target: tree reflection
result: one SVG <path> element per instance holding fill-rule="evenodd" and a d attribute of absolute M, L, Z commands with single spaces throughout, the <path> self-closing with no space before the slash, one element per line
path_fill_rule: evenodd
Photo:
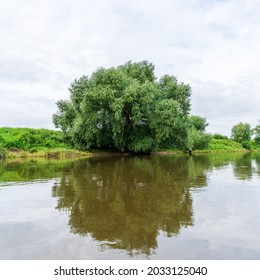
<path fill-rule="evenodd" d="M 193 157 L 175 157 L 120 157 L 94 158 L 75 163 L 69 175 L 63 174 L 60 184 L 53 186 L 53 196 L 57 197 L 58 201 L 57 209 L 69 212 L 69 224 L 73 233 L 83 235 L 91 235 L 93 239 L 102 242 L 101 249 L 114 248 L 126 250 L 132 255 L 140 253 L 150 255 L 157 246 L 157 236 L 161 230 L 171 237 L 180 233 L 181 227 L 193 226 L 192 209 L 192 200 L 189 189 L 190 186 L 206 186 L 205 167 L 208 163 L 201 158 L 196 160 L 196 165 Z"/>
<path fill-rule="evenodd" d="M 233 169 L 235 177 L 240 180 L 251 180 L 254 172 L 252 164 L 252 154 L 250 153 L 245 153 L 243 154 L 242 154 L 240 158 L 239 158 L 234 162 Z"/>

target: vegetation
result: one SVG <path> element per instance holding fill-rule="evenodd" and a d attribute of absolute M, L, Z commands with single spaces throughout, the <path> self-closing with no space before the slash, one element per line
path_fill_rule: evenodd
<path fill-rule="evenodd" d="M 21 128 L 14 128 L 4 127 L 0 129 L 0 159 L 7 158 L 29 158 L 33 157 L 56 158 L 66 158 L 84 156 L 90 155 L 89 154 L 72 149 L 67 145 L 63 139 L 62 132 L 58 131 L 43 129 Z"/>
<path fill-rule="evenodd" d="M 250 142 L 252 134 L 251 126 L 247 123 L 243 123 L 241 122 L 232 127 L 231 134 L 231 139 L 235 141 L 236 142 L 241 143 L 244 148 L 249 150 L 251 149 L 250 144 Z"/>
<path fill-rule="evenodd" d="M 189 118 L 190 125 L 189 134 L 189 140 L 188 142 L 189 150 L 203 150 L 208 148 L 209 143 L 211 139 L 211 135 L 206 133 L 205 131 L 208 124 L 206 121 L 206 118 L 203 118 L 199 116 L 194 116 L 194 115 Z"/>
<path fill-rule="evenodd" d="M 6 149 L 0 146 L 0 159 L 2 159 L 6 157 L 7 153 Z"/>
<path fill-rule="evenodd" d="M 215 134 L 214 135 L 213 133 L 212 138 L 217 139 L 228 139 L 228 137 L 224 135 L 217 133 Z"/>
<path fill-rule="evenodd" d="M 12 128 L 4 127 L 0 129 L 0 146 L 10 149 L 21 149 L 25 151 L 29 151 L 33 152 L 41 150 L 48 148 L 48 149 L 61 148 L 68 148 L 68 145 L 64 141 L 61 132 L 52 130 L 44 129 L 20 128 Z"/>
<path fill-rule="evenodd" d="M 241 151 L 245 151 L 245 149 L 241 144 L 236 142 L 229 139 L 217 139 L 213 138 L 209 143 L 208 149 L 212 151 L 224 151 L 228 152 Z"/>
<path fill-rule="evenodd" d="M 251 126 L 247 123 L 243 123 L 241 122 L 233 126 L 231 133 L 231 139 L 241 144 L 242 144 L 243 148 L 250 150 L 256 150 L 260 149 L 260 124 L 256 126 L 255 128 L 251 129 Z M 254 138 L 252 139 L 253 134 Z M 259 122 L 260 123 L 260 119 Z"/>
<path fill-rule="evenodd" d="M 53 115 L 53 121 L 56 127 L 61 129 L 65 139 L 72 147 L 82 150 L 94 149 L 115 150 L 139 153 L 161 150 L 183 150 L 187 151 L 202 150 L 226 150 L 233 151 L 260 148 L 260 125 L 253 130 L 248 123 L 240 123 L 232 127 L 231 140 L 226 136 L 219 134 L 211 135 L 205 132 L 208 125 L 206 118 L 189 115 L 191 106 L 190 102 L 191 92 L 189 85 L 179 83 L 174 76 L 165 75 L 158 80 L 154 73 L 154 65 L 146 61 L 138 63 L 129 62 L 123 65 L 106 69 L 100 68 L 89 77 L 83 76 L 72 83 L 70 89 L 70 99 L 57 101 L 58 112 Z M 250 141 L 253 131 L 256 136 L 254 140 Z"/>
<path fill-rule="evenodd" d="M 258 124 L 259 123 L 253 130 L 254 135 L 255 133 L 255 139 L 254 137 L 255 143 L 255 144 L 260 146 L 260 120 L 258 120 Z"/>
<path fill-rule="evenodd" d="M 179 83 L 175 77 L 166 75 L 157 80 L 154 74 L 154 65 L 146 61 L 138 63 L 129 62 L 123 65 L 113 68 L 106 69 L 100 68 L 89 77 L 84 76 L 73 82 L 70 88 L 70 100 L 61 100 L 57 103 L 58 111 L 53 117 L 53 121 L 56 127 L 62 130 L 66 139 L 71 143 L 73 147 L 84 150 L 92 148 L 105 149 L 109 149 L 139 153 L 146 152 L 161 148 L 175 148 L 183 150 L 188 149 L 188 132 L 189 126 L 188 117 L 190 110 L 190 96 L 191 94 L 189 85 Z"/>
<path fill-rule="evenodd" d="M 74 153 L 81 155 L 73 149 L 84 151 L 95 150 L 146 153 L 165 150 L 169 151 L 192 151 L 196 150 L 231 151 L 260 149 L 260 120 L 258 125 L 252 129 L 249 124 L 241 122 L 233 126 L 231 133 L 231 140 L 226 136 L 219 134 L 210 134 L 206 133 L 207 122 L 205 117 L 190 115 L 191 103 L 190 104 L 191 90 L 189 85 L 178 82 L 174 76 L 165 75 L 158 79 L 154 75 L 154 65 L 146 61 L 137 63 L 129 62 L 123 65 L 106 69 L 101 67 L 89 77 L 83 76 L 73 82 L 69 88 L 70 94 L 69 100 L 61 100 L 57 102 L 58 111 L 53 116 L 53 124 L 62 131 L 43 129 L 21 128 L 10 128 L 6 127 L 0 128 L 0 159 L 7 156 L 31 157 L 33 152 L 33 157 L 66 157 Z"/>

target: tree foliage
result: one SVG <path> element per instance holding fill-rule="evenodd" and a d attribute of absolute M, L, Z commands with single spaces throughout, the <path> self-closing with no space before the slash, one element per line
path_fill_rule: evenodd
<path fill-rule="evenodd" d="M 59 131 L 44 129 L 20 128 L 2 127 L 0 130 L 0 147 L 9 149 L 16 148 L 22 149 L 27 151 L 36 150 L 43 148 L 63 148 L 67 147 L 63 140 L 62 133 Z"/>
<path fill-rule="evenodd" d="M 219 134 L 220 133 L 216 133 L 212 135 L 212 138 L 215 139 L 227 139 L 229 138 L 225 135 Z"/>
<path fill-rule="evenodd" d="M 211 135 L 205 132 L 206 128 L 207 125 L 208 127 L 208 123 L 206 122 L 206 118 L 201 117 L 196 115 L 193 115 L 189 117 L 189 119 L 190 127 L 188 137 L 188 144 L 189 150 L 200 150 L 207 149 L 210 141 L 212 137 L 211 136 Z"/>
<path fill-rule="evenodd" d="M 241 122 L 235 125 L 234 125 L 231 131 L 231 139 L 235 141 L 236 142 L 241 143 L 244 148 L 249 149 L 250 149 L 250 142 L 252 134 L 252 132 L 250 124 Z"/>
<path fill-rule="evenodd" d="M 53 117 L 53 121 L 56 127 L 62 130 L 67 140 L 75 147 L 81 149 L 97 148 L 108 149 L 116 149 L 121 151 L 144 152 L 148 152 L 157 148 L 165 148 L 174 147 L 180 149 L 186 149 L 188 137 L 188 115 L 190 111 L 190 97 L 191 93 L 190 86 L 182 83 L 178 83 L 177 79 L 173 76 L 165 75 L 157 80 L 154 73 L 154 65 L 146 61 L 136 63 L 129 62 L 115 68 L 113 67 L 108 69 L 100 68 L 89 77 L 85 76 L 75 80 L 69 89 L 70 93 L 70 99 L 57 101 L 58 111 Z"/>
<path fill-rule="evenodd" d="M 260 146 L 260 120 L 258 120 L 259 124 L 254 128 L 254 132 L 255 138 L 254 136 L 255 142 L 258 146 L 259 144 Z"/>
<path fill-rule="evenodd" d="M 234 126 L 233 127 L 231 133 L 231 138 L 235 141 L 239 143 L 242 143 L 244 141 L 250 141 L 252 133 L 251 129 L 250 124 L 246 123 L 243 123 L 241 122 Z"/>
<path fill-rule="evenodd" d="M 190 115 L 190 122 L 193 127 L 198 131 L 205 132 L 206 128 L 208 125 L 207 121 L 205 120 L 207 119 L 196 115 L 192 115 L 191 117 Z"/>

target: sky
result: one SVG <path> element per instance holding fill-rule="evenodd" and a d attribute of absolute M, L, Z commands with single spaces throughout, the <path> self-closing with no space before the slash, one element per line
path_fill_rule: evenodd
<path fill-rule="evenodd" d="M 129 1 L 115 0 L 54 0 L 0 0 L 0 126 L 46 128 L 53 129 L 52 116 L 57 110 L 56 103 L 59 99 L 69 99 L 68 88 L 75 78 L 85 75 L 89 75 L 99 67 L 109 67 L 121 65 L 130 60 L 136 62 L 147 60 L 154 64 L 157 77 L 167 74 L 175 76 L 179 82 L 190 84 L 192 91 L 192 110 L 190 114 L 204 116 L 209 124 L 207 131 L 211 133 L 220 133 L 229 136 L 233 125 L 244 121 L 254 127 L 260 118 L 260 1 L 256 0 L 133 0 Z"/>

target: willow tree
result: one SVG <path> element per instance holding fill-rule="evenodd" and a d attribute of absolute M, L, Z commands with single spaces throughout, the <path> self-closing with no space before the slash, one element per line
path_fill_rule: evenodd
<path fill-rule="evenodd" d="M 177 79 L 173 76 L 165 75 L 158 80 L 155 76 L 154 71 L 154 65 L 146 61 L 136 63 L 129 62 L 123 65 L 106 69 L 101 67 L 90 76 L 83 76 L 72 83 L 69 89 L 70 93 L 70 100 L 61 100 L 57 102 L 58 112 L 53 115 L 53 121 L 56 127 L 61 129 L 68 140 L 74 147 L 85 150 L 90 148 L 113 149 L 122 151 L 143 152 L 148 152 L 154 149 L 163 148 L 172 148 L 185 149 L 187 145 L 188 127 L 188 117 L 190 110 L 190 86 L 182 83 L 178 83 Z"/>

